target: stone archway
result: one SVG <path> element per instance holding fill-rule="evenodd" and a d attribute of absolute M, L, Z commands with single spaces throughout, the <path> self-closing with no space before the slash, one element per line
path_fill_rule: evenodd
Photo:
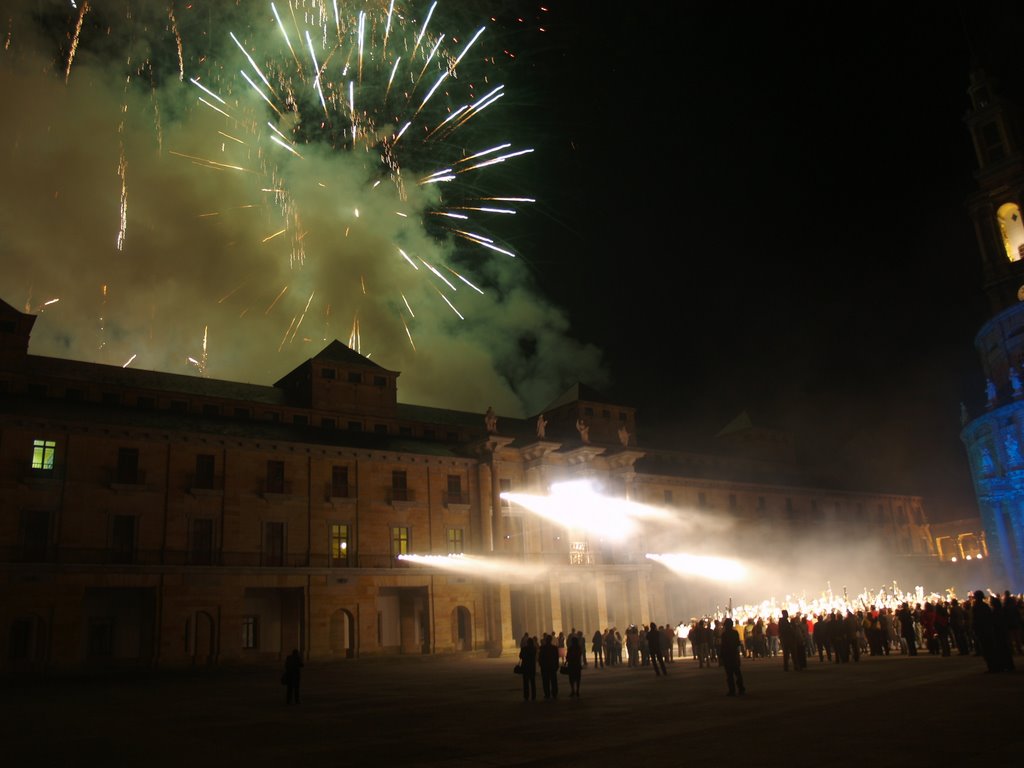
<path fill-rule="evenodd" d="M 463 606 L 457 606 L 452 612 L 452 635 L 454 647 L 456 651 L 469 651 L 473 649 L 472 617 L 469 610 Z"/>
<path fill-rule="evenodd" d="M 331 654 L 336 657 L 347 658 L 354 658 L 356 654 L 355 621 L 352 613 L 345 609 L 338 609 L 331 615 L 329 637 Z"/>

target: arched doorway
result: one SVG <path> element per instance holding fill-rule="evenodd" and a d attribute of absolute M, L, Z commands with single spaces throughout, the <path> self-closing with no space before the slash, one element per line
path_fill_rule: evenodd
<path fill-rule="evenodd" d="M 456 651 L 468 651 L 473 649 L 472 632 L 472 621 L 470 612 L 465 606 L 457 606 L 452 613 L 452 635 Z"/>
<path fill-rule="evenodd" d="M 192 656 L 193 664 L 212 664 L 215 659 L 215 632 L 213 616 L 204 611 L 197 611 L 194 618 L 193 656 Z"/>
<path fill-rule="evenodd" d="M 329 641 L 332 655 L 344 658 L 354 658 L 356 649 L 355 636 L 355 623 L 353 615 L 347 609 L 338 609 L 332 615 L 330 621 L 330 632 Z"/>

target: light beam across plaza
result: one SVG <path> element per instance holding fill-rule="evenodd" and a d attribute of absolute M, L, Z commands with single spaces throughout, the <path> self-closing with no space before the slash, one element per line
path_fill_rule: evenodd
<path fill-rule="evenodd" d="M 481 578 L 500 583 L 512 580 L 519 582 L 539 579 L 547 576 L 548 567 L 540 563 L 525 563 L 521 560 L 515 560 L 506 558 L 480 557 L 463 554 L 435 555 L 401 554 L 397 558 L 412 565 L 423 565 L 454 573 L 466 574 L 476 578 Z"/>
<path fill-rule="evenodd" d="M 711 556 L 701 556 L 681 553 L 657 554 L 647 553 L 646 558 L 659 563 L 675 573 L 684 576 L 695 576 L 714 581 L 736 582 L 745 579 L 748 575 L 748 570 L 738 561 L 733 559 Z"/>

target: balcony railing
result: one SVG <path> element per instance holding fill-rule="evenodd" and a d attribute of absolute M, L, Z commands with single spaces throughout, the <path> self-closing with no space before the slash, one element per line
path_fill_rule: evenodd
<path fill-rule="evenodd" d="M 461 492 L 445 491 L 442 498 L 444 506 L 463 505 L 468 505 L 469 501 L 468 494 Z"/>

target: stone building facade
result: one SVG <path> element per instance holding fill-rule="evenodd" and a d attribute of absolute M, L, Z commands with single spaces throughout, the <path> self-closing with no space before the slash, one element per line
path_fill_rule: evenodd
<path fill-rule="evenodd" d="M 87 664 L 183 665 L 280 659 L 295 647 L 314 660 L 362 655 L 513 651 L 526 630 L 621 627 L 638 622 L 673 622 L 692 613 L 675 575 L 644 557 L 651 543 L 640 537 L 627 543 L 595 541 L 530 514 L 501 495 L 506 491 L 546 494 L 554 482 L 588 479 L 611 494 L 660 507 L 673 515 L 690 508 L 740 521 L 766 532 L 818 526 L 847 535 L 874 531 L 898 557 L 934 555 L 920 497 L 841 491 L 779 481 L 779 466 L 791 464 L 784 440 L 739 423 L 720 438 L 749 445 L 715 455 L 639 447 L 635 408 L 611 403 L 585 387 L 575 387 L 546 409 L 546 428 L 540 429 L 537 416 L 486 423 L 482 415 L 399 403 L 397 375 L 335 342 L 269 387 L 34 356 L 27 349 L 34 318 L 0 302 L 0 669 L 72 668 Z M 469 565 L 459 570 L 433 567 L 404 555 L 462 556 Z"/>

